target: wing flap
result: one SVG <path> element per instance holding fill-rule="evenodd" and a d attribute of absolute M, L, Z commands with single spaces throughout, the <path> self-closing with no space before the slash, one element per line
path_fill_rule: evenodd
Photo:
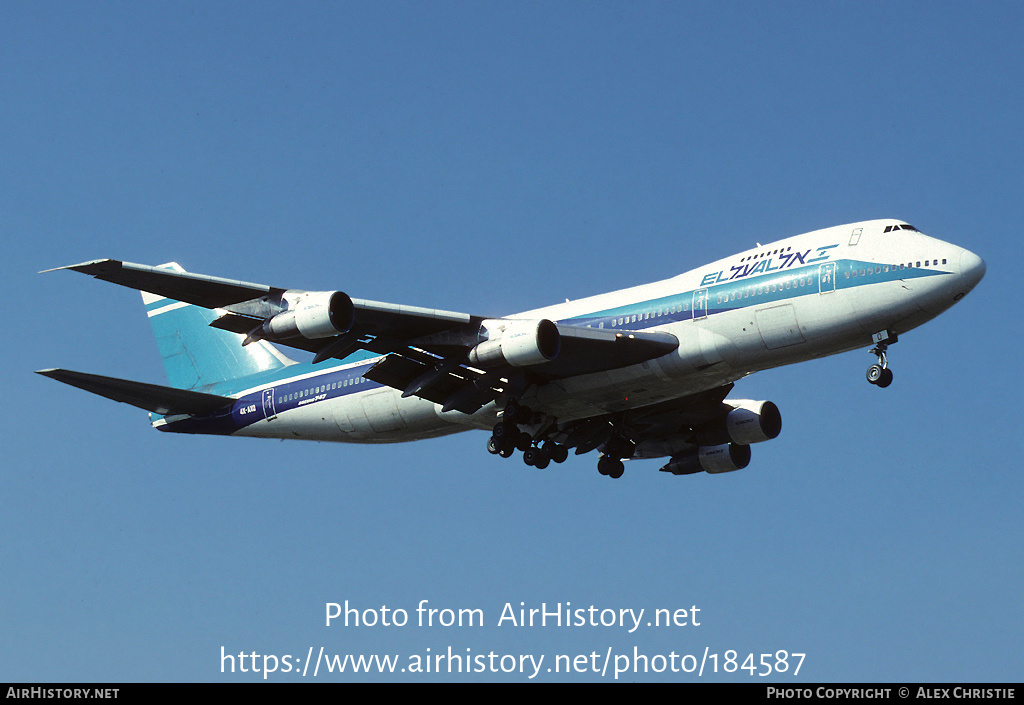
<path fill-rule="evenodd" d="M 368 379 L 399 390 L 406 390 L 417 380 L 433 369 L 434 365 L 397 354 L 390 354 L 374 365 L 363 376 Z M 414 395 L 441 405 L 446 405 L 449 400 L 467 386 L 475 381 L 464 367 L 439 374 L 426 385 L 416 390 Z M 457 372 L 465 374 L 460 376 Z M 441 360 L 435 361 L 440 364 Z"/>

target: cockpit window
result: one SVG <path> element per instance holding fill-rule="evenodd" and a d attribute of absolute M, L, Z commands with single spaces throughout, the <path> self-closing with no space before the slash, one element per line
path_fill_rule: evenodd
<path fill-rule="evenodd" d="M 898 230 L 908 230 L 916 232 L 919 232 L 918 229 L 911 225 L 907 224 L 899 224 L 895 225 L 891 225 L 886 227 L 883 233 L 887 233 Z"/>

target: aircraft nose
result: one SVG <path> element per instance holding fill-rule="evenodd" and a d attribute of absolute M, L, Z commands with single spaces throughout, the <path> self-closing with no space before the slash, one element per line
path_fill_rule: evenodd
<path fill-rule="evenodd" d="M 960 276 L 965 288 L 963 293 L 966 293 L 973 289 L 982 279 L 986 271 L 986 266 L 984 261 L 977 255 L 965 249 L 962 252 L 960 258 Z"/>

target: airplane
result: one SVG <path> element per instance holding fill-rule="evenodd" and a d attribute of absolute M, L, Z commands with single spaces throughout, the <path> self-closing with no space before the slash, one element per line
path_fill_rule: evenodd
<path fill-rule="evenodd" d="M 541 469 L 575 454 L 598 450 L 600 475 L 621 478 L 626 460 L 668 458 L 661 471 L 676 475 L 731 472 L 749 465 L 752 444 L 773 439 L 781 433 L 781 413 L 772 401 L 728 399 L 736 381 L 754 372 L 871 346 L 877 361 L 867 369 L 867 381 L 882 389 L 894 381 L 887 350 L 901 336 L 947 310 L 975 287 L 987 271 L 983 259 L 963 248 L 926 235 L 902 220 L 881 219 L 830 227 L 750 249 L 668 279 L 499 318 L 352 298 L 343 292 L 288 289 L 186 272 L 174 262 L 156 267 L 105 259 L 61 267 L 141 291 L 171 386 L 157 385 L 61 369 L 38 370 L 39 374 L 150 412 L 151 426 L 169 432 L 362 443 L 410 442 L 475 429 L 488 430 L 487 451 L 506 459 L 519 450 L 525 464 Z M 300 362 L 282 353 L 281 346 L 313 354 Z"/>

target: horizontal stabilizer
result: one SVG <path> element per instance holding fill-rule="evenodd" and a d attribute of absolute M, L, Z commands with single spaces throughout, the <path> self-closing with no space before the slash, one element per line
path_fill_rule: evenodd
<path fill-rule="evenodd" d="M 231 405 L 235 400 L 232 398 L 157 385 L 61 369 L 45 369 L 36 372 L 42 375 L 110 399 L 132 405 L 160 415 L 175 415 L 179 414 L 198 415 L 208 414 Z"/>

